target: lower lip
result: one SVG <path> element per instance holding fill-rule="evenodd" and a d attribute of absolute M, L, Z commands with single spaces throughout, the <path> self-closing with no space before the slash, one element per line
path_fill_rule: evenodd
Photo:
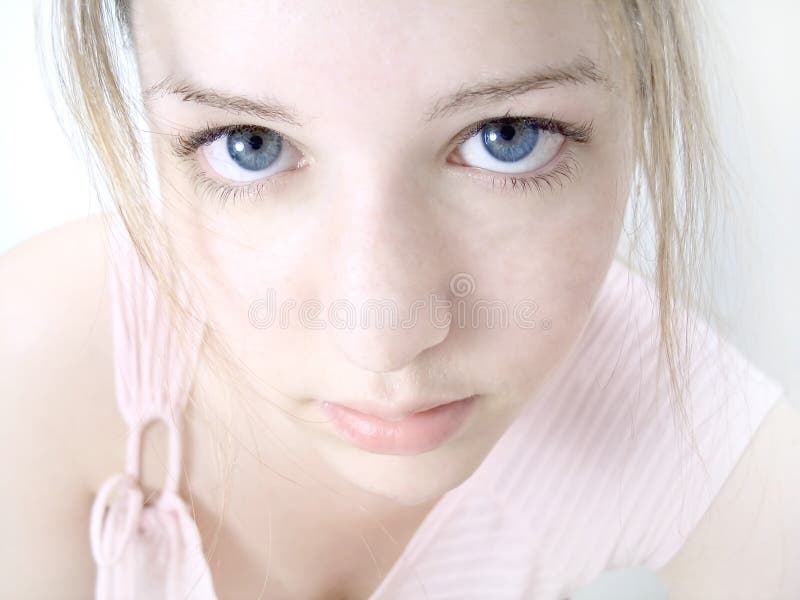
<path fill-rule="evenodd" d="M 388 421 L 340 405 L 323 402 L 322 409 L 329 416 L 334 427 L 338 433 L 355 446 L 373 453 L 400 455 L 413 455 L 430 451 L 440 446 L 457 432 L 469 415 L 474 404 L 475 396 L 467 398 L 413 414 L 399 421 Z"/>

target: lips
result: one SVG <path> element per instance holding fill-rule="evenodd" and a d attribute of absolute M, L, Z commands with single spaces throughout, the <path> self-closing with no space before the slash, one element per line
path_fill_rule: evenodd
<path fill-rule="evenodd" d="M 357 405 L 340 402 L 323 402 L 323 404 L 333 404 L 358 413 L 377 418 L 383 421 L 390 422 L 396 422 L 401 421 L 416 414 L 422 413 L 438 407 L 467 398 L 457 399 L 433 401 L 426 403 L 419 403 L 413 408 L 402 410 L 394 410 L 383 407 L 369 406 L 371 407 L 362 407 Z"/>
<path fill-rule="evenodd" d="M 422 410 L 403 413 L 382 411 L 381 416 L 364 412 L 336 403 L 322 402 L 322 411 L 331 418 L 331 423 L 338 434 L 347 441 L 366 451 L 380 454 L 413 455 L 430 451 L 440 446 L 456 434 L 472 411 L 477 397 L 471 396 L 457 401 L 430 403 Z"/>

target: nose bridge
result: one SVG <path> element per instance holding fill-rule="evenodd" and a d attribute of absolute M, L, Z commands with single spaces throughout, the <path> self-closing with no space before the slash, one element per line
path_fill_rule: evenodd
<path fill-rule="evenodd" d="M 447 335 L 450 326 L 440 307 L 434 312 L 431 305 L 437 297 L 440 303 L 448 294 L 446 287 L 448 258 L 434 217 L 428 209 L 427 199 L 406 182 L 392 186 L 371 178 L 349 194 L 338 197 L 331 204 L 329 264 L 324 293 L 328 307 L 333 303 L 340 307 L 339 316 L 346 316 L 346 327 L 341 320 L 332 329 L 336 344 L 349 360 L 362 368 L 377 372 L 397 370 L 410 362 L 421 352 L 440 343 Z"/>

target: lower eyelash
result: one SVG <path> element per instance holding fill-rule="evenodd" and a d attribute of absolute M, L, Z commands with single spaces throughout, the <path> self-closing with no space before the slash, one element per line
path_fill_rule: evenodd
<path fill-rule="evenodd" d="M 232 185 L 219 182 L 208 176 L 195 156 L 200 147 L 226 133 L 232 127 L 212 128 L 211 126 L 190 138 L 179 137 L 172 151 L 180 158 L 187 159 L 191 167 L 194 192 L 217 198 L 222 208 L 229 202 L 235 203 L 242 200 L 257 201 L 266 190 L 274 191 L 284 181 L 280 174 L 244 185 Z M 561 190 L 567 182 L 574 181 L 580 170 L 580 165 L 570 149 L 555 168 L 543 174 L 532 176 L 505 175 L 484 171 L 477 178 L 491 181 L 493 192 L 498 185 L 501 191 L 505 191 L 510 185 L 511 190 L 524 193 L 541 192 L 545 187 L 551 192 L 557 184 Z M 591 123 L 580 126 L 572 126 L 556 121 L 507 116 L 503 118 L 493 118 L 485 122 L 497 122 L 504 119 L 521 120 L 527 119 L 544 129 L 558 132 L 577 143 L 585 143 L 591 139 L 592 128 Z M 478 130 L 482 122 L 474 126 Z M 465 133 L 462 137 L 470 137 Z"/>
<path fill-rule="evenodd" d="M 501 193 L 509 188 L 513 191 L 519 191 L 523 193 L 530 193 L 534 191 L 541 193 L 546 186 L 548 191 L 553 191 L 557 185 L 562 190 L 566 184 L 575 180 L 579 174 L 580 166 L 572 151 L 567 151 L 562 160 L 553 170 L 534 176 L 493 175 L 489 172 L 488 178 L 491 183 L 493 192 L 499 186 Z M 244 200 L 257 201 L 265 190 L 274 190 L 280 179 L 280 175 L 246 185 L 234 186 L 222 184 L 208 177 L 196 164 L 192 167 L 195 193 L 215 197 L 222 208 L 229 202 L 235 204 L 240 201 Z"/>
<path fill-rule="evenodd" d="M 580 172 L 580 164 L 572 151 L 567 151 L 559 164 L 551 170 L 543 174 L 532 176 L 525 176 L 495 175 L 490 172 L 488 178 L 491 182 L 493 192 L 498 184 L 503 192 L 510 186 L 512 191 L 520 191 L 524 193 L 528 193 L 533 191 L 540 192 L 546 187 L 548 191 L 553 191 L 557 184 L 561 190 L 566 184 L 575 180 Z"/>
<path fill-rule="evenodd" d="M 283 182 L 281 175 L 274 176 L 245 185 L 232 185 L 221 183 L 209 177 L 196 161 L 191 161 L 191 178 L 193 182 L 193 187 L 196 194 L 215 198 L 220 204 L 220 208 L 224 208 L 227 203 L 235 204 L 240 201 L 244 200 L 257 201 L 266 190 L 273 190 Z"/>

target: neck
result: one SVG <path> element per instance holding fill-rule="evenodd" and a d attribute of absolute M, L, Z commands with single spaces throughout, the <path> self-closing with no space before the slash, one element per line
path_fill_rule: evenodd
<path fill-rule="evenodd" d="M 295 590 L 296 597 L 323 598 L 328 590 L 352 590 L 355 597 L 368 597 L 362 593 L 375 588 L 398 558 L 421 523 L 439 499 L 409 507 L 357 488 L 306 455 L 281 442 L 280 410 L 252 397 L 235 395 L 207 370 L 199 370 L 194 396 L 187 409 L 187 467 L 193 495 L 205 508 L 205 528 L 212 537 L 221 517 L 223 521 L 221 533 L 229 538 L 227 549 L 217 555 L 224 561 L 231 556 L 238 556 L 237 565 L 249 565 L 250 575 L 240 572 L 233 577 L 228 570 L 218 576 L 231 580 L 252 577 L 254 586 L 263 579 L 263 563 L 269 561 L 271 577 L 291 587 L 303 582 L 303 590 Z"/>

